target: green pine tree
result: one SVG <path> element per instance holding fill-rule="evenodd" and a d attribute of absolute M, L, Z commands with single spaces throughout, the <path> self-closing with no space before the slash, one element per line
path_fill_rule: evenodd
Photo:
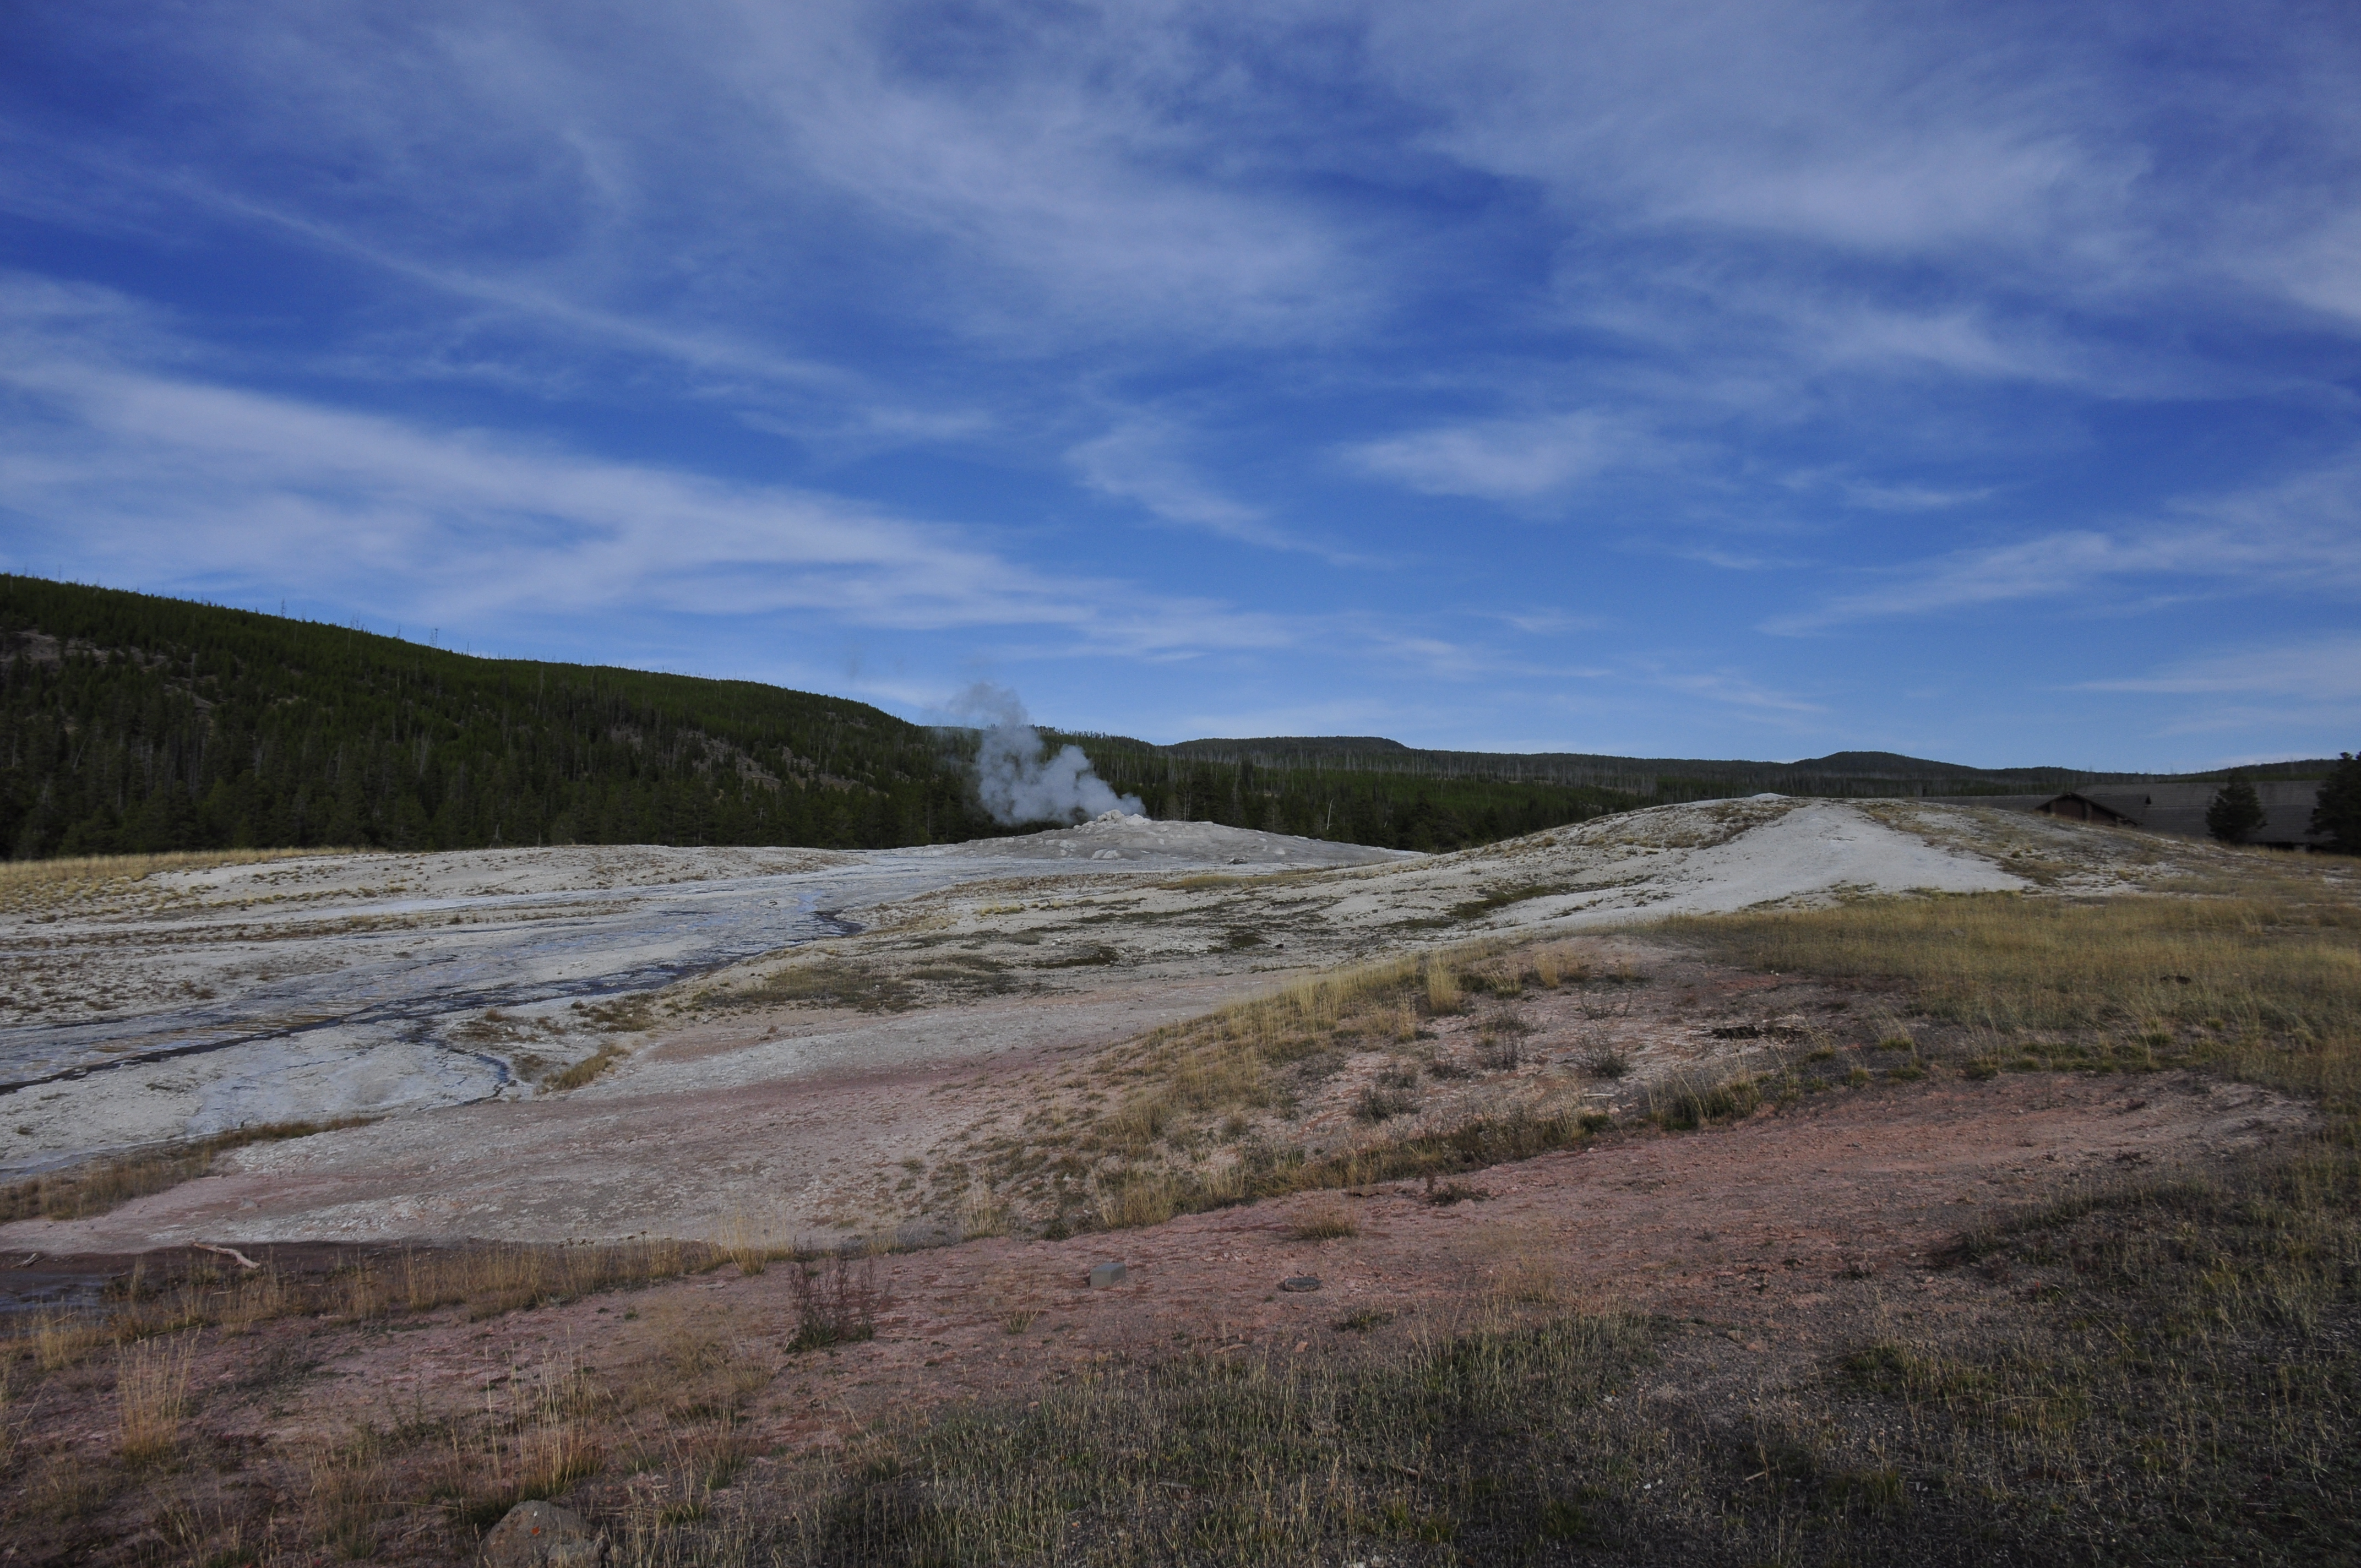
<path fill-rule="evenodd" d="M 2204 819 L 2211 836 L 2224 842 L 2238 842 L 2263 824 L 2266 814 L 2252 783 L 2235 775 L 2210 803 Z"/>
<path fill-rule="evenodd" d="M 2330 772 L 2320 791 L 2310 823 L 2311 830 L 2331 834 L 2334 848 L 2345 853 L 2361 854 L 2361 759 L 2347 751 Z"/>

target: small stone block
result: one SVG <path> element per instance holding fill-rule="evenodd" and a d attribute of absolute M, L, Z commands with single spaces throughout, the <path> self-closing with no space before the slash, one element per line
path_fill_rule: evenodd
<path fill-rule="evenodd" d="M 481 1545 L 480 1561 L 485 1568 L 599 1568 L 606 1556 L 607 1542 L 577 1513 L 554 1504 L 537 1500 L 519 1504 L 490 1530 Z"/>
<path fill-rule="evenodd" d="M 1283 1280 L 1279 1288 L 1282 1290 L 1291 1292 L 1306 1292 L 1316 1291 L 1322 1288 L 1322 1281 L 1315 1276 L 1299 1276 Z"/>
<path fill-rule="evenodd" d="M 1128 1271 L 1126 1264 L 1119 1261 L 1108 1261 L 1094 1266 L 1089 1273 L 1089 1284 L 1093 1288 L 1109 1287 L 1121 1283 L 1126 1279 Z"/>

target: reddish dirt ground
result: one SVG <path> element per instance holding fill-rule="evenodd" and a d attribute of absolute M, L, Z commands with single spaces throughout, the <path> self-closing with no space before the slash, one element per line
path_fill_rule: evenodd
<path fill-rule="evenodd" d="M 1295 1198 L 1180 1218 L 1155 1228 L 1051 1242 L 987 1239 L 876 1259 L 876 1280 L 888 1298 L 873 1341 L 815 1355 L 784 1355 L 793 1313 L 787 1266 L 745 1278 L 735 1270 L 472 1323 L 448 1317 L 400 1332 L 287 1324 L 208 1348 L 214 1381 L 273 1332 L 312 1332 L 324 1376 L 274 1420 L 233 1399 L 203 1410 L 199 1424 L 227 1434 L 272 1438 L 335 1434 L 358 1417 L 357 1391 L 398 1388 L 402 1404 L 468 1403 L 490 1377 L 565 1352 L 596 1371 L 631 1363 L 688 1320 L 723 1324 L 731 1338 L 779 1350 L 783 1375 L 753 1409 L 767 1438 L 792 1448 L 832 1439 L 846 1422 L 926 1400 L 1014 1391 L 1092 1361 L 1232 1346 L 1293 1352 L 1334 1343 L 1337 1320 L 1361 1310 L 1396 1313 L 1396 1327 L 1459 1321 L 1488 1301 L 1529 1298 L 1699 1318 L 1768 1355 L 1811 1349 L 1833 1321 L 1869 1310 L 1935 1315 L 1978 1312 L 1996 1288 L 1927 1261 L 1963 1231 L 2138 1166 L 2212 1161 L 2305 1125 L 2308 1111 L 2268 1091 L 2174 1074 L 2129 1079 L 2042 1074 L 1836 1091 L 1701 1134 L 1638 1133 L 1473 1175 L 1463 1185 L 1484 1196 L 1438 1205 L 1411 1182 Z M 1292 1227 L 1313 1208 L 1344 1211 L 1359 1234 L 1320 1241 L 1294 1240 Z M 1128 1266 L 1123 1284 L 1093 1290 L 1086 1272 L 1108 1259 Z M 1283 1292 L 1279 1282 L 1309 1275 L 1318 1291 Z M 1026 1311 L 1037 1315 L 1021 1333 L 1006 1325 Z"/>
<path fill-rule="evenodd" d="M 687 1346 L 743 1379 L 759 1487 L 765 1467 L 931 1403 L 971 1397 L 1020 1399 L 1093 1366 L 1139 1365 L 1178 1353 L 1320 1356 L 1370 1342 L 1571 1307 L 1657 1313 L 1686 1328 L 1683 1352 L 1661 1362 L 1650 1398 L 1719 1401 L 1775 1389 L 1868 1332 L 1920 1336 L 1997 1322 L 2010 1307 L 2007 1283 L 1934 1261 L 1962 1232 L 2140 1167 L 2197 1167 L 2303 1130 L 2312 1113 L 2266 1091 L 2175 1074 L 2135 1078 L 2015 1075 L 1977 1082 L 1941 1075 L 1913 1084 L 1831 1091 L 1730 1125 L 1676 1135 L 1640 1130 L 1466 1178 L 1468 1194 L 1445 1205 L 1415 1183 L 1312 1194 L 1058 1242 L 985 1239 L 873 1260 L 885 1301 L 872 1342 L 793 1354 L 793 1265 L 744 1277 L 735 1268 L 473 1322 L 456 1310 L 376 1324 L 281 1319 L 238 1338 L 204 1331 L 195 1353 L 192 1421 L 226 1507 L 302 1509 L 306 1460 L 365 1425 L 383 1430 L 485 1408 L 555 1367 L 579 1366 L 594 1387 L 631 1390 L 653 1419 Z M 118 1439 L 111 1361 L 104 1354 L 14 1389 L 7 1414 L 21 1453 L 104 1460 Z M 1296 1227 L 1317 1212 L 1349 1214 L 1357 1234 L 1298 1240 Z M 589 1481 L 575 1500 L 597 1512 L 627 1503 L 624 1480 Z M 129 1518 L 84 1521 L 79 1540 L 134 1544 Z M 83 1560 L 62 1533 L 46 1544 L 27 1535 L 20 1561 Z M 1109 1259 L 1127 1265 L 1126 1281 L 1094 1290 L 1085 1275 Z M 438 1560 L 429 1533 L 393 1556 Z M 1281 1282 L 1308 1275 L 1317 1290 L 1284 1290 Z"/>

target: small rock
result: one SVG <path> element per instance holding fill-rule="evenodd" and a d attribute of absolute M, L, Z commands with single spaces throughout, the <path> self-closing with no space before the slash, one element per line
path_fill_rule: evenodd
<path fill-rule="evenodd" d="M 1127 1266 L 1120 1261 L 1108 1261 L 1094 1266 L 1089 1273 L 1089 1285 L 1093 1288 L 1109 1287 L 1124 1282 L 1127 1277 Z"/>
<path fill-rule="evenodd" d="M 605 1560 L 607 1542 L 578 1514 L 545 1501 L 533 1500 L 516 1506 L 485 1536 L 479 1557 L 485 1568 L 597 1568 Z"/>
<path fill-rule="evenodd" d="M 1322 1288 L 1322 1282 L 1316 1276 L 1300 1276 L 1284 1279 L 1279 1288 L 1285 1292 L 1306 1292 L 1316 1291 Z"/>

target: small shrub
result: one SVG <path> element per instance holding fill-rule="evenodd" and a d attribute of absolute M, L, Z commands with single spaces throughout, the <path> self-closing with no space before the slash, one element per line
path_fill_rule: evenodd
<path fill-rule="evenodd" d="M 1633 1065 L 1631 1057 L 1620 1047 L 1599 1047 L 1582 1053 L 1576 1059 L 1581 1071 L 1591 1077 L 1610 1080 L 1620 1080 L 1629 1074 Z"/>
<path fill-rule="evenodd" d="M 1761 1087 L 1751 1078 L 1736 1078 L 1719 1084 L 1701 1085 L 1687 1080 L 1665 1085 L 1651 1094 L 1650 1120 L 1667 1131 L 1691 1130 L 1716 1121 L 1738 1119 L 1750 1114 L 1762 1103 Z"/>
<path fill-rule="evenodd" d="M 1514 1070 L 1521 1066 L 1524 1058 L 1521 1042 L 1513 1035 L 1486 1036 L 1478 1041 L 1477 1057 L 1481 1065 L 1488 1069 L 1497 1071 Z"/>
<path fill-rule="evenodd" d="M 817 1263 L 799 1264 L 791 1274 L 791 1306 L 796 1329 L 788 1347 L 795 1352 L 873 1339 L 875 1318 L 885 1299 L 876 1282 L 874 1257 L 853 1258 L 837 1252 Z"/>
<path fill-rule="evenodd" d="M 1379 1124 L 1393 1117 L 1415 1114 L 1419 1108 L 1417 1097 L 1409 1091 L 1373 1084 L 1365 1089 L 1353 1112 L 1359 1120 Z"/>

